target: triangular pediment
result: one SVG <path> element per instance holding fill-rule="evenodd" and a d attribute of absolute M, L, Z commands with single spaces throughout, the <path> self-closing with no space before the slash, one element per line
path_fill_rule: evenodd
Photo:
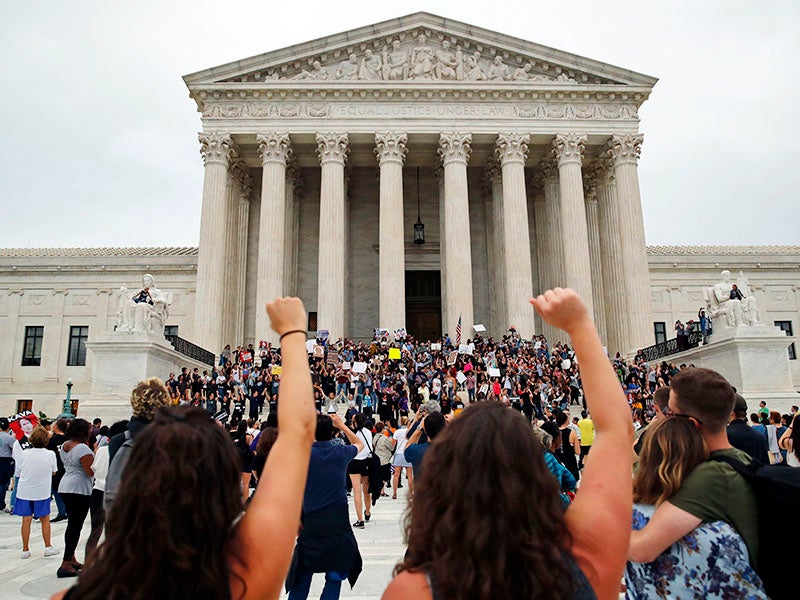
<path fill-rule="evenodd" d="M 502 34 L 426 13 L 415 14 L 292 46 L 188 75 L 183 78 L 191 90 L 213 87 L 262 86 L 273 87 L 345 87 L 352 84 L 383 86 L 457 85 L 462 88 L 469 85 L 514 87 L 535 85 L 567 87 L 624 86 L 647 92 L 658 81 L 652 77 Z"/>

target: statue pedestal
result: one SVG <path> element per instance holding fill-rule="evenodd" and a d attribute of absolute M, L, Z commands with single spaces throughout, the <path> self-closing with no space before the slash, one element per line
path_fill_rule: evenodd
<path fill-rule="evenodd" d="M 781 414 L 788 413 L 790 406 L 798 404 L 800 396 L 794 388 L 788 355 L 788 347 L 792 340 L 778 327 L 758 324 L 751 326 L 726 327 L 714 330 L 708 344 L 668 357 L 668 362 L 678 365 L 684 363 L 715 370 L 724 376 L 748 402 L 749 407 L 756 407 L 759 401 L 764 400 L 770 410 L 778 410 Z"/>
<path fill-rule="evenodd" d="M 171 372 L 179 374 L 182 367 L 197 368 L 210 371 L 210 366 L 192 359 L 176 351 L 162 335 L 140 333 L 136 334 L 110 332 L 101 335 L 95 340 L 87 343 L 87 349 L 94 354 L 91 383 L 91 392 L 89 397 L 81 401 L 81 409 L 84 413 L 102 418 L 105 423 L 110 424 L 118 420 L 129 419 L 131 415 L 130 394 L 137 383 L 151 377 L 157 377 L 165 381 Z"/>

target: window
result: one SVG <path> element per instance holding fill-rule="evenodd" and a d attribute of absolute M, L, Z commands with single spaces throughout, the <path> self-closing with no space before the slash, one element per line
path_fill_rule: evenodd
<path fill-rule="evenodd" d="M 32 411 L 32 406 L 33 400 L 29 399 L 25 400 L 17 400 L 17 408 L 16 412 L 19 413 L 23 411 Z"/>
<path fill-rule="evenodd" d="M 69 344 L 68 349 L 67 366 L 85 366 L 86 362 L 86 343 L 88 339 L 88 326 L 71 326 L 70 331 Z"/>
<path fill-rule="evenodd" d="M 774 325 L 778 327 L 785 332 L 787 336 L 793 336 L 793 332 L 792 323 L 789 319 L 784 321 L 774 321 Z M 796 360 L 796 351 L 794 341 L 788 346 L 789 360 Z"/>
<path fill-rule="evenodd" d="M 659 344 L 663 343 L 667 341 L 666 330 L 666 326 L 665 322 L 654 322 L 654 327 L 655 343 Z"/>
<path fill-rule="evenodd" d="M 307 331 L 317 331 L 317 312 L 308 312 L 308 316 Z"/>
<path fill-rule="evenodd" d="M 22 366 L 41 366 L 41 358 L 43 334 L 44 326 L 26 326 L 25 331 L 24 347 L 22 361 Z"/>
<path fill-rule="evenodd" d="M 171 336 L 178 337 L 179 326 L 175 325 L 166 325 L 164 328 L 164 333 L 165 337 Z"/>

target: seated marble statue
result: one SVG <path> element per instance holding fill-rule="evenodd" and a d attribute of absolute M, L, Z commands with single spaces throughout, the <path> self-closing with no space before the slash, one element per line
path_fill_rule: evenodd
<path fill-rule="evenodd" d="M 760 322 L 760 311 L 756 301 L 749 288 L 749 284 L 740 270 L 739 278 L 734 284 L 731 280 L 731 272 L 724 269 L 721 273 L 721 281 L 714 285 L 707 295 L 709 304 L 708 308 L 712 317 L 721 317 L 724 324 L 730 327 L 741 325 L 752 325 Z"/>
<path fill-rule="evenodd" d="M 117 326 L 116 331 L 123 333 L 163 333 L 163 329 L 169 314 L 168 308 L 171 301 L 171 294 L 162 291 L 155 287 L 155 282 L 153 276 L 146 273 L 143 277 L 143 288 L 133 295 L 128 295 L 126 287 L 121 289 Z"/>

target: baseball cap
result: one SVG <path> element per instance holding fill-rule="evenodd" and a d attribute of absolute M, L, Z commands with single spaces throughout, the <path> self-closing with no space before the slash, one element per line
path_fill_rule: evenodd
<path fill-rule="evenodd" d="M 739 413 L 747 413 L 748 408 L 746 400 L 740 394 L 736 394 L 734 406 L 734 412 Z"/>

